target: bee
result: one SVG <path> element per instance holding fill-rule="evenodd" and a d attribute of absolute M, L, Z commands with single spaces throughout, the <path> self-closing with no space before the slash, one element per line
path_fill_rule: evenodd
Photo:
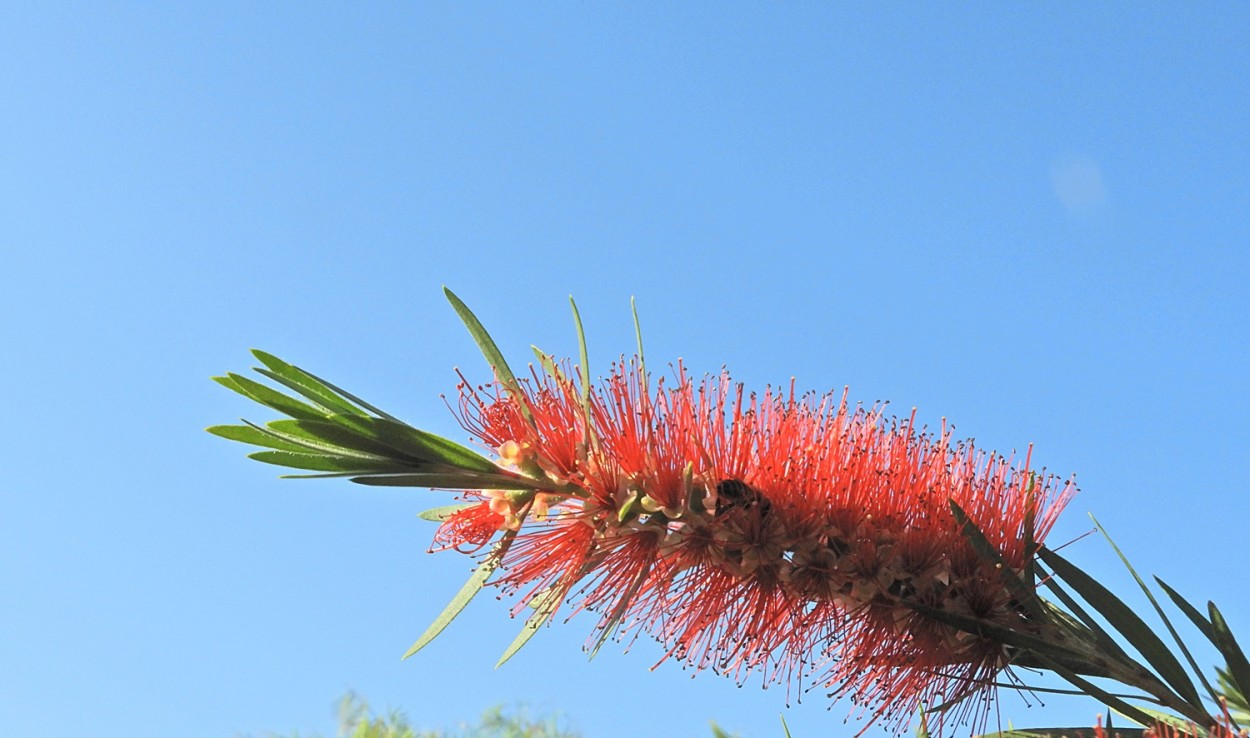
<path fill-rule="evenodd" d="M 758 507 L 761 515 L 766 514 L 772 504 L 759 492 L 739 479 L 726 479 L 717 483 L 716 488 L 717 495 L 716 510 L 717 515 L 722 514 L 733 508 L 747 510 Z"/>

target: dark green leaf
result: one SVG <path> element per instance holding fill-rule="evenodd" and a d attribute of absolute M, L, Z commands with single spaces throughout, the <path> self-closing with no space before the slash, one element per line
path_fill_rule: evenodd
<path fill-rule="evenodd" d="M 381 459 L 372 462 L 356 457 L 335 456 L 323 454 L 311 454 L 286 451 L 262 451 L 249 454 L 249 458 L 266 463 L 293 468 L 329 472 L 350 472 L 363 473 L 392 471 L 393 462 Z"/>
<path fill-rule="evenodd" d="M 1003 644 L 1035 653 L 1048 655 L 1051 661 L 1082 663 L 1081 654 L 1028 633 L 1016 631 L 996 623 L 910 601 L 902 601 L 903 605 L 920 613 L 960 630 L 991 639 Z"/>
<path fill-rule="evenodd" d="M 1004 584 L 1032 619 L 1041 619 L 1045 614 L 1035 590 L 1031 589 L 1004 561 L 999 551 L 991 545 L 980 529 L 954 500 L 949 500 L 948 503 L 956 521 L 961 527 L 962 532 L 981 558 L 988 563 L 994 564 Z"/>
<path fill-rule="evenodd" d="M 303 453 L 307 451 L 307 447 L 290 442 L 251 426 L 219 425 L 210 427 L 205 430 L 212 434 L 229 440 L 281 450 Z"/>
<path fill-rule="evenodd" d="M 1218 700 L 1216 693 L 1201 671 L 1193 656 L 1175 629 L 1153 594 L 1100 523 L 1091 515 L 1090 517 L 1129 571 L 1163 622 L 1169 633 L 1180 648 L 1190 667 L 1199 677 L 1202 684 L 1213 700 Z M 1202 701 L 1192 682 L 1186 675 L 1183 683 L 1179 684 L 1169 682 L 1182 698 L 1198 709 L 1204 709 Z"/>
<path fill-rule="evenodd" d="M 426 460 L 397 448 L 393 445 L 384 443 L 333 420 L 279 420 L 268 423 L 267 427 L 271 430 L 288 436 L 304 438 L 319 442 L 335 448 L 340 448 L 398 461 L 408 461 L 411 468 L 413 462 L 421 462 Z M 350 418 L 355 420 L 369 422 L 377 419 L 354 416 L 331 416 L 335 418 Z"/>
<path fill-rule="evenodd" d="M 314 375 L 310 372 L 302 370 L 313 380 L 323 385 L 344 398 L 364 409 L 382 418 L 399 423 L 404 422 L 395 417 L 366 402 L 358 397 L 335 385 L 328 381 Z"/>
<path fill-rule="evenodd" d="M 1242 695 L 1250 694 L 1250 663 L 1234 637 L 1220 611 L 1213 602 L 1208 602 L 1208 607 L 1211 625 L 1215 635 L 1215 643 L 1223 656 L 1227 667 L 1227 673 Z"/>
<path fill-rule="evenodd" d="M 1075 686 L 1109 707 L 1144 726 L 1150 726 L 1153 722 L 1151 716 L 1143 710 L 1104 690 L 1095 684 L 1083 678 L 1071 670 L 1056 662 L 1051 662 L 1047 667 Z M 1048 660 L 1044 654 L 1038 654 L 1043 661 Z"/>
<path fill-rule="evenodd" d="M 1179 608 L 1212 643 L 1218 645 L 1216 641 L 1216 635 L 1209 620 L 1190 603 L 1165 582 L 1156 576 L 1155 580 Z"/>
<path fill-rule="evenodd" d="M 365 413 L 350 402 L 345 400 L 324 384 L 306 372 L 264 351 L 253 349 L 252 354 L 268 368 L 255 368 L 258 372 L 284 385 L 316 403 L 326 409 L 327 413 L 340 413 L 361 415 Z"/>
<path fill-rule="evenodd" d="M 325 413 L 312 406 L 289 397 L 271 388 L 235 373 L 229 373 L 223 377 L 212 377 L 215 381 L 261 404 L 294 418 L 305 419 L 322 419 L 326 417 Z"/>
<path fill-rule="evenodd" d="M 1098 646 L 1109 655 L 1119 658 L 1124 661 L 1130 660 L 1127 654 L 1120 646 L 1106 631 L 1098 621 L 1083 608 L 1077 600 L 1067 593 L 1059 583 L 1057 578 L 1049 575 L 1045 570 L 1039 567 L 1039 571 L 1045 584 L 1056 596 L 1080 621 L 1087 629 L 1095 635 L 1098 641 Z"/>
<path fill-rule="evenodd" d="M 402 448 L 423 458 L 458 468 L 493 473 L 499 473 L 500 469 L 497 465 L 470 449 L 443 437 L 404 424 L 382 419 L 372 419 L 371 425 L 376 429 L 378 439 L 388 443 L 403 444 Z"/>
<path fill-rule="evenodd" d="M 543 489 L 543 483 L 521 477 L 488 476 L 451 470 L 444 472 L 383 474 L 355 477 L 351 481 L 362 485 L 373 486 L 432 488 L 458 490 L 480 490 L 489 489 L 512 490 L 530 490 Z"/>
<path fill-rule="evenodd" d="M 1138 615 L 1105 587 L 1087 574 L 1055 552 L 1043 546 L 1039 551 L 1042 560 L 1061 578 L 1066 582 L 1087 602 L 1092 606 L 1155 668 L 1159 675 L 1188 701 L 1190 695 L 1200 704 L 1197 692 L 1181 664 L 1163 642 L 1141 619 Z"/>

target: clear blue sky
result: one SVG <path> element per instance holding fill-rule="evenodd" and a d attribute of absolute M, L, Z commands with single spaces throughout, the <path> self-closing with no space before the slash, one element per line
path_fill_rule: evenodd
<path fill-rule="evenodd" d="M 398 658 L 463 581 L 468 560 L 424 554 L 434 527 L 414 515 L 444 497 L 420 490 L 372 490 L 342 482 L 289 482 L 201 428 L 260 413 L 207 378 L 252 365 L 246 349 L 259 346 L 323 375 L 424 428 L 466 440 L 438 396 L 455 388 L 454 366 L 486 379 L 484 364 L 440 293 L 447 283 L 475 308 L 516 364 L 534 343 L 559 354 L 575 350 L 566 297 L 578 296 L 596 371 L 633 346 L 628 299 L 637 295 L 652 363 L 682 358 L 699 372 L 728 368 L 753 388 L 790 379 L 817 391 L 849 384 L 854 400 L 884 400 L 1003 452 L 1035 442 L 1035 459 L 1082 486 L 1053 541 L 1083 534 L 1094 510 L 1144 572 L 1158 573 L 1197 599 L 1216 598 L 1242 633 L 1250 633 L 1250 599 L 1241 563 L 1250 503 L 1246 486 L 1250 297 L 1250 6 L 1239 3 L 872 5 L 639 4 L 600 6 L 225 2 L 201 4 L 8 3 L 0 13 L 0 370 L 8 414 L 0 432 L 0 733 L 24 736 L 223 736 L 299 729 L 333 735 L 332 703 L 349 687 L 428 726 L 452 725 L 500 702 L 563 710 L 589 738 L 706 735 L 709 718 L 753 738 L 777 737 L 784 692 L 653 665 L 659 648 L 646 642 L 587 661 L 579 648 L 592 623 L 584 617 L 546 631 L 501 671 L 491 667 L 518 627 L 505 604 L 485 596 L 431 648 L 405 663 Z M 819 691 L 785 713 L 796 738 L 854 734 Z M 1048 699 L 1045 710 L 1008 700 L 1003 715 L 1020 725 L 1093 722 L 1094 704 Z M 1103 543 L 1089 538 L 1070 556 L 1128 595 L 1132 584 Z"/>

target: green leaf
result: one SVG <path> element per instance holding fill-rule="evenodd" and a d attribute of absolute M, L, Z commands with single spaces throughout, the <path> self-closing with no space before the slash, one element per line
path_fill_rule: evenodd
<path fill-rule="evenodd" d="M 264 351 L 253 349 L 252 354 L 268 368 L 255 368 L 258 372 L 304 396 L 326 409 L 327 413 L 338 413 L 364 415 L 364 411 L 342 398 L 323 383 L 302 370 Z"/>
<path fill-rule="evenodd" d="M 983 560 L 995 565 L 1006 588 L 1012 592 L 1016 599 L 1032 619 L 1041 620 L 1045 614 L 1035 590 L 1031 589 L 1004 561 L 999 551 L 992 546 L 979 528 L 953 499 L 947 501 L 956 521 L 961 527 L 962 532 Z"/>
<path fill-rule="evenodd" d="M 527 619 L 520 632 L 505 650 L 494 667 L 499 668 L 514 656 L 538 631 L 548 620 L 552 614 L 563 600 L 565 594 L 564 590 L 550 589 L 537 596 L 536 600 L 531 602 L 534 611 Z"/>
<path fill-rule="evenodd" d="M 1196 673 L 1213 701 L 1218 701 L 1218 697 L 1211 685 L 1202 673 L 1196 661 L 1153 594 L 1105 529 L 1091 513 L 1091 518 L 1135 580 L 1163 622 L 1169 633 L 1180 648 L 1192 671 Z M 1181 671 L 1184 681 L 1179 684 L 1169 682 L 1187 702 L 1199 709 L 1205 709 L 1195 686 L 1182 669 Z"/>
<path fill-rule="evenodd" d="M 349 422 L 361 431 L 370 433 L 371 437 L 419 458 L 462 469 L 493 473 L 497 473 L 501 470 L 497 465 L 468 448 L 442 437 L 426 432 L 405 424 L 380 418 L 346 418 L 335 416 L 345 422 Z"/>
<path fill-rule="evenodd" d="M 651 560 L 647 560 L 641 568 L 616 606 L 606 619 L 594 646 L 589 655 L 592 660 L 597 654 L 602 646 L 610 639 L 627 611 L 630 604 L 651 571 Z"/>
<path fill-rule="evenodd" d="M 420 462 L 427 460 L 415 455 L 407 453 L 394 445 L 388 444 L 375 440 L 372 436 L 359 432 L 333 420 L 292 420 L 272 421 L 266 425 L 271 430 L 287 436 L 304 438 L 334 447 L 363 453 L 382 458 Z M 371 421 L 376 419 L 353 416 L 331 416 Z"/>
<path fill-rule="evenodd" d="M 223 425 L 209 427 L 205 429 L 209 433 L 229 440 L 281 450 L 303 453 L 307 451 L 307 447 L 290 442 L 251 426 Z"/>
<path fill-rule="evenodd" d="M 1038 550 L 1042 560 L 1105 618 L 1146 660 L 1168 684 L 1179 691 L 1182 699 L 1191 694 L 1200 705 L 1195 688 L 1180 663 L 1162 641 L 1144 622 L 1136 613 L 1105 587 L 1087 574 L 1055 552 L 1043 546 Z"/>
<path fill-rule="evenodd" d="M 418 513 L 418 517 L 425 520 L 433 522 L 442 522 L 448 519 L 455 513 L 462 510 L 477 506 L 481 502 L 464 502 L 431 508 Z"/>
<path fill-rule="evenodd" d="M 522 477 L 510 477 L 483 475 L 466 472 L 446 471 L 448 472 L 410 473 L 391 473 L 353 477 L 352 482 L 368 486 L 409 487 L 461 490 L 481 490 L 488 489 L 511 490 L 536 490 L 544 488 L 544 483 Z"/>
<path fill-rule="evenodd" d="M 643 395 L 648 394 L 648 376 L 646 370 L 642 333 L 635 299 L 632 295 L 630 302 L 637 343 L 637 348 Z"/>
<path fill-rule="evenodd" d="M 1058 663 L 1052 661 L 1047 667 L 1086 693 L 1127 717 L 1145 726 L 1151 725 L 1153 721 L 1149 715 L 1141 709 L 1106 691 L 1095 684 L 1084 679 L 1071 670 Z M 1045 654 L 1037 654 L 1043 661 L 1047 661 Z"/>
<path fill-rule="evenodd" d="M 1250 663 L 1234 637 L 1221 613 L 1214 603 L 1209 601 L 1208 605 L 1210 620 L 1215 636 L 1215 643 L 1223 656 L 1227 667 L 1227 673 L 1242 695 L 1250 694 Z"/>
<path fill-rule="evenodd" d="M 212 377 L 216 382 L 263 405 L 294 418 L 315 420 L 325 418 L 326 414 L 316 408 L 282 394 L 271 388 L 235 373 L 229 373 L 223 377 Z"/>
<path fill-rule="evenodd" d="M 1119 644 L 1109 635 L 1099 622 L 1083 608 L 1077 600 L 1067 593 L 1059 583 L 1057 578 L 1048 574 L 1045 570 L 1038 567 L 1039 571 L 1045 584 L 1056 596 L 1097 639 L 1099 647 L 1109 655 L 1119 658 L 1124 661 L 1130 660 L 1127 654 Z"/>
<path fill-rule="evenodd" d="M 1215 632 L 1209 620 L 1203 615 L 1191 604 L 1165 582 L 1156 576 L 1155 580 L 1179 608 L 1212 643 L 1217 645 Z"/>
<path fill-rule="evenodd" d="M 591 376 L 589 366 L 587 345 L 583 326 L 577 306 L 571 295 L 569 299 L 572 310 L 576 330 L 579 349 L 579 359 L 581 367 L 581 379 L 580 396 L 585 422 L 585 443 L 590 447 L 592 429 L 591 422 L 590 391 Z"/>
<path fill-rule="evenodd" d="M 537 359 L 543 371 L 559 382 L 565 381 L 563 374 L 555 362 L 553 356 L 544 352 L 535 345 L 530 346 Z"/>
<path fill-rule="evenodd" d="M 388 458 L 341 446 L 321 440 L 290 426 L 284 426 L 283 424 L 298 421 L 286 420 L 271 421 L 266 427 L 258 426 L 250 421 L 244 420 L 247 425 L 260 433 L 278 440 L 301 447 L 303 453 L 325 454 L 333 456 L 353 457 L 371 461 Z"/>
<path fill-rule="evenodd" d="M 402 657 L 406 659 L 418 652 L 440 634 L 454 618 L 460 614 L 473 598 L 483 587 L 498 565 L 503 555 L 515 537 L 517 531 L 508 531 L 489 557 L 483 561 L 436 619 L 414 643 Z"/>
<path fill-rule="evenodd" d="M 1020 632 L 992 622 L 911 601 L 904 600 L 901 604 L 920 613 L 958 629 L 997 641 L 1005 645 L 1029 651 L 1038 655 L 1047 655 L 1049 661 L 1067 663 L 1072 662 L 1083 663 L 1080 653 L 1050 642 L 1028 633 Z"/>
<path fill-rule="evenodd" d="M 360 407 L 382 418 L 399 423 L 404 422 L 395 417 L 366 402 L 358 397 L 335 385 L 330 382 L 304 370 L 301 370 L 312 379 L 328 388 L 339 395 Z"/>
<path fill-rule="evenodd" d="M 787 738 L 792 738 L 792 737 L 787 724 L 785 720 L 784 715 L 780 715 L 780 718 L 783 730 L 783 735 Z"/>
<path fill-rule="evenodd" d="M 249 458 L 266 463 L 293 468 L 329 472 L 350 472 L 359 473 L 378 472 L 382 473 L 401 470 L 403 466 L 397 466 L 392 462 L 382 459 L 372 462 L 356 457 L 336 456 L 325 454 L 313 454 L 284 451 L 259 451 L 248 455 Z"/>
<path fill-rule="evenodd" d="M 532 416 L 524 395 L 517 380 L 494 341 L 473 312 L 448 288 L 444 286 L 444 292 L 451 305 L 466 327 L 494 372 L 497 379 L 518 402 L 523 415 L 528 422 L 533 423 Z"/>

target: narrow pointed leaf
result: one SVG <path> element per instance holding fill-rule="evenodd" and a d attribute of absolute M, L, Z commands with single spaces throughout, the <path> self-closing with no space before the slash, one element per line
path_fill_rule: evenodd
<path fill-rule="evenodd" d="M 1086 664 L 1079 653 L 1072 651 L 1033 635 L 1016 631 L 995 623 L 914 602 L 904 601 L 903 605 L 960 630 L 993 639 L 1005 645 L 1025 650 L 1047 658 L 1048 662 L 1060 662 L 1068 664 L 1077 664 L 1084 668 L 1089 668 L 1093 665 Z M 1095 672 L 1094 676 L 1106 676 Z"/>
<path fill-rule="evenodd" d="M 581 366 L 581 379 L 582 377 L 580 396 L 586 420 L 587 434 L 590 430 L 590 406 L 589 402 L 590 390 L 590 372 L 587 346 L 584 329 L 576 304 L 571 295 L 569 299 L 572 310 L 577 336 L 579 351 L 579 359 Z"/>
<path fill-rule="evenodd" d="M 1210 620 L 1215 636 L 1215 642 L 1224 658 L 1227 669 L 1227 673 L 1242 695 L 1250 695 L 1250 663 L 1231 632 L 1222 614 L 1213 602 L 1208 602 Z"/>
<path fill-rule="evenodd" d="M 403 421 L 366 402 L 360 398 L 335 385 L 330 382 L 315 375 L 308 371 L 301 370 L 312 379 L 328 388 L 342 397 L 379 417 L 398 423 L 402 423 Z"/>
<path fill-rule="evenodd" d="M 1091 515 L 1090 517 L 1116 553 L 1142 590 L 1185 657 L 1192 671 L 1196 673 L 1213 701 L 1218 702 L 1218 696 L 1198 665 L 1185 643 L 1181 638 L 1151 591 L 1101 524 Z M 1171 684 L 1187 702 L 1201 709 L 1203 708 L 1202 700 L 1192 682 L 1187 677 L 1183 684 Z"/>
<path fill-rule="evenodd" d="M 495 373 L 497 379 L 518 402 L 523 416 L 528 422 L 533 423 L 532 415 L 518 382 L 495 342 L 475 315 L 450 289 L 444 287 L 445 295 L 477 344 L 487 362 Z"/>
<path fill-rule="evenodd" d="M 1144 726 L 1150 726 L 1153 722 L 1151 716 L 1139 708 L 1110 693 L 1093 683 L 1084 679 L 1076 673 L 1060 664 L 1052 661 L 1047 667 L 1081 690 L 1132 720 Z M 1043 661 L 1047 660 L 1044 654 L 1039 654 Z"/>
<path fill-rule="evenodd" d="M 481 503 L 477 502 L 464 502 L 431 508 L 418 513 L 418 517 L 425 520 L 433 522 L 442 522 L 448 519 L 456 512 L 476 506 Z"/>
<path fill-rule="evenodd" d="M 327 414 L 314 407 L 289 397 L 269 387 L 243 376 L 229 372 L 225 377 L 213 377 L 215 381 L 261 404 L 294 418 L 316 420 L 325 418 Z"/>
<path fill-rule="evenodd" d="M 1082 607 L 1079 602 L 1064 590 L 1056 577 L 1050 575 L 1044 570 L 1039 567 L 1039 571 L 1046 585 L 1083 625 L 1097 636 L 1099 646 L 1110 655 L 1121 658 L 1126 661 L 1130 660 L 1127 654 L 1123 649 L 1106 631 L 1099 622 Z"/>
<path fill-rule="evenodd" d="M 331 413 L 366 414 L 359 407 L 348 401 L 322 382 L 303 370 L 282 360 L 274 355 L 257 349 L 252 349 L 253 356 L 263 363 L 266 368 L 255 368 L 258 372 L 284 385 L 325 408 Z"/>
<path fill-rule="evenodd" d="M 532 614 L 528 617 L 522 629 L 502 654 L 494 667 L 498 669 L 515 655 L 539 630 L 549 619 L 563 599 L 565 592 L 550 590 L 540 595 L 541 599 L 537 603 Z"/>
<path fill-rule="evenodd" d="M 1136 613 L 1105 587 L 1083 571 L 1050 549 L 1043 547 L 1039 551 L 1042 560 L 1105 618 L 1146 660 L 1169 685 L 1188 701 L 1188 695 L 1192 695 L 1200 705 L 1195 688 L 1180 663 L 1162 641 L 1141 619 Z"/>
<path fill-rule="evenodd" d="M 954 500 L 949 500 L 948 503 L 955 519 L 965 536 L 981 558 L 996 565 L 1000 578 L 1032 619 L 1041 619 L 1044 613 L 1036 591 L 1028 587 L 1025 583 L 1004 561 L 999 551 L 990 544 L 980 529 Z"/>
<path fill-rule="evenodd" d="M 280 384 L 297 393 L 316 404 L 327 415 L 336 413 L 358 415 L 367 415 L 362 410 L 332 394 L 327 397 L 308 388 L 293 380 L 265 368 L 254 367 L 255 371 L 271 380 Z"/>
<path fill-rule="evenodd" d="M 632 295 L 630 302 L 637 343 L 637 349 L 642 386 L 642 390 L 644 395 L 648 394 L 648 376 L 646 371 L 645 358 L 642 333 L 635 299 Z"/>
<path fill-rule="evenodd" d="M 1190 603 L 1165 582 L 1156 576 L 1155 580 L 1179 608 L 1212 643 L 1217 645 L 1215 632 L 1209 620 Z"/>
<path fill-rule="evenodd" d="M 517 531 L 511 530 L 506 532 L 501 540 L 497 543 L 489 556 L 481 563 L 462 587 L 435 620 L 401 658 L 405 659 L 413 655 L 426 646 L 454 620 L 484 586 L 491 575 L 497 568 L 516 537 Z"/>
<path fill-rule="evenodd" d="M 406 452 L 392 445 L 384 443 L 331 420 L 292 420 L 273 421 L 267 424 L 268 428 L 278 433 L 311 439 L 335 447 L 352 450 L 383 458 L 391 458 L 413 462 L 426 461 L 422 458 Z"/>
<path fill-rule="evenodd" d="M 559 382 L 565 381 L 562 373 L 551 355 L 544 352 L 536 346 L 532 345 L 531 348 L 544 372 Z"/>
<path fill-rule="evenodd" d="M 249 458 L 266 463 L 293 468 L 329 472 L 353 472 L 358 473 L 391 471 L 392 462 L 380 459 L 373 463 L 364 462 L 358 457 L 345 457 L 322 454 L 310 454 L 276 450 L 255 452 L 248 455 Z"/>
<path fill-rule="evenodd" d="M 594 646 L 590 651 L 589 658 L 593 659 L 602 647 L 613 635 L 627 611 L 634 597 L 650 573 L 651 564 L 649 560 L 640 570 L 616 606 L 607 618 L 603 626 Z"/>
<path fill-rule="evenodd" d="M 482 588 L 498 565 L 499 555 L 492 555 L 482 562 L 437 618 L 404 654 L 402 658 L 406 659 L 417 653 L 442 632 L 464 609 Z"/>
<path fill-rule="evenodd" d="M 222 438 L 257 446 L 301 453 L 308 452 L 306 447 L 285 440 L 247 425 L 219 425 L 206 428 L 207 432 Z"/>
<path fill-rule="evenodd" d="M 537 481 L 528 481 L 522 477 L 513 478 L 498 476 L 477 475 L 451 470 L 444 472 L 414 473 L 389 473 L 355 477 L 351 479 L 352 482 L 368 486 L 409 487 L 460 490 L 481 490 L 488 489 L 511 490 L 527 490 L 542 489 L 542 483 Z"/>
<path fill-rule="evenodd" d="M 324 454 L 334 456 L 353 457 L 371 461 L 387 458 L 327 442 L 312 436 L 291 426 L 285 426 L 281 424 L 295 421 L 283 420 L 271 421 L 266 427 L 259 426 L 249 421 L 243 420 L 248 426 L 265 435 L 281 441 L 301 447 L 303 453 Z M 368 465 L 362 464 L 360 468 L 364 468 Z"/>

